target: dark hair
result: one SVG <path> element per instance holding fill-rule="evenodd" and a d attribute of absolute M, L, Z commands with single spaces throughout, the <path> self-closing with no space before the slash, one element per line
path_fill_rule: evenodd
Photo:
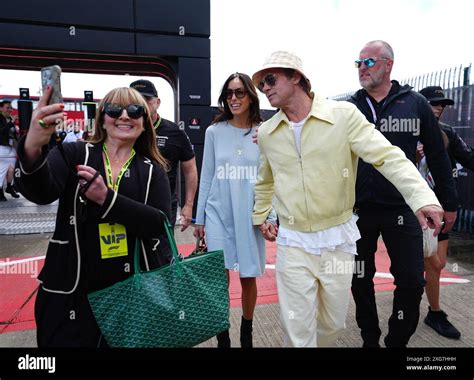
<path fill-rule="evenodd" d="M 0 107 L 2 107 L 6 104 L 10 104 L 13 102 L 10 100 L 4 100 L 0 101 Z"/>
<path fill-rule="evenodd" d="M 440 130 L 444 145 L 446 149 L 449 147 L 449 139 L 447 135 L 441 128 L 441 127 L 440 125 Z"/>
<path fill-rule="evenodd" d="M 214 119 L 213 123 L 230 120 L 234 118 L 227 102 L 226 96 L 229 84 L 233 80 L 238 78 L 242 82 L 247 93 L 250 98 L 249 115 L 248 121 L 250 125 L 261 123 L 263 120 L 260 113 L 259 98 L 255 87 L 250 77 L 243 73 L 236 72 L 228 77 L 223 86 L 218 100 L 219 108 L 219 113 Z"/>
<path fill-rule="evenodd" d="M 167 162 L 158 150 L 156 143 L 156 137 L 148 106 L 144 98 L 139 92 L 132 88 L 123 87 L 111 90 L 101 101 L 98 106 L 93 134 L 90 138 L 90 142 L 95 143 L 101 143 L 105 141 L 107 134 L 105 128 L 103 128 L 104 120 L 104 109 L 105 103 L 114 103 L 122 106 L 126 106 L 130 104 L 139 104 L 145 107 L 146 112 L 143 116 L 143 126 L 145 130 L 137 139 L 134 145 L 134 149 L 140 154 L 155 161 L 166 170 L 170 167 Z"/>
<path fill-rule="evenodd" d="M 311 84 L 309 80 L 304 76 L 301 74 L 301 80 L 300 78 L 299 84 L 307 95 L 310 96 L 311 92 Z M 284 73 L 287 78 L 291 79 L 296 71 L 296 70 L 288 68 L 282 68 L 282 69 Z"/>

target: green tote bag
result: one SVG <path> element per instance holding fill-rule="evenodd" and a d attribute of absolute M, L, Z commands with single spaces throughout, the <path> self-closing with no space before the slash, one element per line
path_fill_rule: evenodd
<path fill-rule="evenodd" d="M 139 267 L 140 243 L 137 239 L 134 253 L 135 273 L 127 279 L 104 289 L 88 294 L 89 302 L 98 325 L 109 346 L 114 347 L 192 347 L 229 328 L 229 294 L 222 250 L 210 252 L 196 252 L 185 258 L 179 256 L 171 225 L 166 219 L 165 227 L 172 251 L 173 259 L 169 265 L 144 273 Z"/>

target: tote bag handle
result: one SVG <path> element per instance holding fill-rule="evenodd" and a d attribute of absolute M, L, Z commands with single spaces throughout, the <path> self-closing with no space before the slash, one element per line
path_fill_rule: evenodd
<path fill-rule="evenodd" d="M 181 271 L 181 260 L 174 237 L 173 227 L 171 225 L 166 214 L 159 210 L 158 210 L 164 218 L 164 225 L 167 237 L 168 237 L 173 259 L 171 265 L 175 265 L 179 274 Z M 137 237 L 135 247 L 134 260 L 135 274 L 143 273 L 140 267 L 139 261 L 140 253 L 140 240 Z"/>

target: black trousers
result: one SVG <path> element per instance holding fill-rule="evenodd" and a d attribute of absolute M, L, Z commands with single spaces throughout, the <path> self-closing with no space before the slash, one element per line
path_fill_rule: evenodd
<path fill-rule="evenodd" d="M 89 348 L 108 347 L 104 337 L 103 337 L 92 312 L 85 292 L 77 291 L 72 294 L 61 294 L 46 292 L 40 286 L 35 303 L 35 318 L 37 326 L 37 343 L 39 348 L 48 347 L 54 348 L 71 347 L 85 347 Z"/>
<path fill-rule="evenodd" d="M 414 213 L 407 207 L 395 207 L 389 208 L 377 205 L 360 206 L 357 212 L 359 217 L 357 224 L 362 238 L 357 243 L 357 252 L 356 261 L 363 262 L 355 266 L 364 270 L 362 277 L 359 272 L 353 276 L 352 287 L 352 292 L 356 306 L 356 320 L 361 331 L 361 335 L 365 345 L 372 345 L 378 342 L 381 335 L 375 297 L 374 284 L 373 279 L 376 271 L 375 262 L 375 253 L 377 249 L 377 240 L 381 234 L 391 262 L 390 271 L 394 278 L 395 287 L 392 314 L 388 323 L 388 334 L 385 338 L 385 346 L 390 347 L 405 347 L 416 329 L 420 313 L 419 308 L 425 284 L 424 273 L 423 240 L 421 227 Z"/>

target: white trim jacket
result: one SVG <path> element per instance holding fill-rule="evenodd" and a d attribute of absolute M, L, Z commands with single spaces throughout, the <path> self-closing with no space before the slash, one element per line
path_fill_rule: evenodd
<path fill-rule="evenodd" d="M 93 144 L 81 142 L 67 144 L 63 146 L 69 165 L 65 161 L 57 147 L 48 152 L 46 145 L 41 156 L 32 166 L 24 167 L 24 138 L 19 143 L 18 152 L 19 159 L 15 173 L 15 183 L 21 193 L 29 200 L 38 204 L 49 204 L 59 199 L 55 230 L 47 250 L 45 265 L 38 278 L 45 291 L 62 294 L 71 294 L 76 291 L 88 292 L 104 288 L 125 279 L 134 273 L 133 255 L 136 239 L 141 240 L 142 244 L 141 267 L 145 269 L 156 267 L 159 237 L 164 234 L 164 218 L 159 209 L 169 217 L 170 213 L 170 194 L 168 177 L 164 169 L 149 159 L 137 153 L 121 181 L 117 193 L 109 188 L 105 203 L 100 206 L 91 201 L 81 202 L 79 195 L 79 185 L 77 176 L 73 175 L 72 169 L 81 164 L 90 166 L 99 171 L 105 181 L 105 170 L 102 157 L 102 144 Z M 128 254 L 108 259 L 101 255 L 99 226 L 103 223 L 115 223 L 125 226 L 126 231 Z"/>

